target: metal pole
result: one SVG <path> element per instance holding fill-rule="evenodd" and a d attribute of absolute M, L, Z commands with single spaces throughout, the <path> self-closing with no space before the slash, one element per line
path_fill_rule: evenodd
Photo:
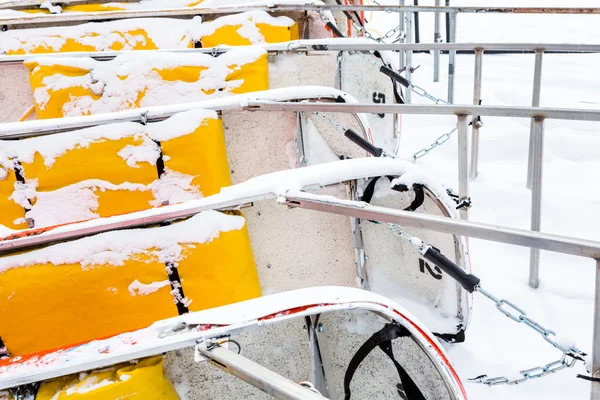
<path fill-rule="evenodd" d="M 414 16 L 414 33 L 415 31 L 414 38 L 414 42 L 416 43 L 420 43 L 420 28 L 419 13 L 415 11 Z M 418 0 L 414 0 L 414 5 L 418 7 L 419 3 Z"/>
<path fill-rule="evenodd" d="M 284 400 L 324 400 L 325 397 L 297 384 L 266 368 L 221 346 L 215 346 L 214 348 L 208 349 L 203 343 L 198 346 L 198 351 L 210 360 L 212 364 L 241 379 L 277 399 Z"/>
<path fill-rule="evenodd" d="M 406 15 L 406 39 L 407 43 L 412 44 L 413 42 L 413 23 L 414 13 L 408 12 Z M 406 79 L 410 82 L 412 82 L 412 57 L 413 53 L 412 50 L 406 50 Z M 407 89 L 405 99 L 409 105 L 412 101 L 412 91 L 409 89 Z"/>
<path fill-rule="evenodd" d="M 399 18 L 399 28 L 400 26 L 399 33 L 400 37 L 399 38 L 399 43 L 405 43 L 406 39 L 405 20 L 405 15 L 404 11 L 398 12 Z M 401 50 L 399 53 L 399 70 L 402 71 L 406 64 L 405 59 L 405 51 Z M 399 0 L 399 6 L 405 6 L 405 0 Z"/>
<path fill-rule="evenodd" d="M 337 396 L 331 396 L 329 393 L 329 386 L 327 380 L 327 375 L 323 353 L 321 349 L 321 338 L 317 335 L 317 331 L 324 325 L 319 322 L 320 315 L 315 315 L 307 316 L 303 319 L 306 323 L 306 330 L 308 333 L 308 346 L 310 350 L 312 363 L 312 378 L 311 380 L 316 389 L 324 396 L 330 398 L 337 398 Z"/>
<path fill-rule="evenodd" d="M 450 43 L 450 12 L 446 12 L 445 17 L 445 24 L 446 38 L 446 42 L 449 43 Z M 445 0 L 445 7 L 450 7 L 450 0 Z"/>
<path fill-rule="evenodd" d="M 539 107 L 540 103 L 541 89 L 542 63 L 544 50 L 536 51 L 535 60 L 532 105 L 534 107 Z M 527 188 L 532 190 L 533 170 L 533 163 L 535 148 L 533 141 L 534 122 L 532 119 L 530 127 L 529 149 L 528 164 Z"/>
<path fill-rule="evenodd" d="M 468 161 L 468 134 L 467 115 L 458 115 L 458 161 L 459 169 L 458 167 L 459 181 L 459 198 L 461 202 L 467 200 L 469 196 Z M 468 220 L 468 209 L 463 207 L 460 211 L 461 219 Z"/>
<path fill-rule="evenodd" d="M 453 105 L 454 102 L 454 94 L 455 72 L 455 66 L 456 50 L 450 50 L 449 53 L 449 59 L 448 82 L 448 102 Z M 450 13 L 450 43 L 456 43 L 456 29 L 457 13 L 452 12 L 454 13 Z"/>
<path fill-rule="evenodd" d="M 593 348 L 592 355 L 592 377 L 596 378 L 600 378 L 600 259 L 596 259 L 595 291 L 594 318 Z M 590 400 L 600 400 L 600 383 L 592 382 L 591 385 L 591 393 Z"/>
<path fill-rule="evenodd" d="M 532 169 L 533 170 L 532 181 L 531 219 L 531 231 L 540 232 L 541 226 L 542 188 L 543 157 L 544 135 L 544 118 L 536 118 L 532 121 L 534 126 L 533 133 L 533 139 L 534 153 Z M 539 287 L 539 273 L 540 253 L 540 249 L 531 249 L 530 256 L 530 263 L 529 286 L 533 288 Z"/>
<path fill-rule="evenodd" d="M 471 151 L 470 179 L 475 180 L 478 174 L 478 163 L 479 141 L 479 130 L 481 126 L 480 117 L 475 115 L 472 120 Z M 480 105 L 481 100 L 482 80 L 482 69 L 483 49 L 475 49 L 474 89 L 473 96 L 473 105 Z"/>
<path fill-rule="evenodd" d="M 440 30 L 440 13 L 436 12 L 434 15 L 435 20 L 434 25 L 434 43 L 441 43 L 442 41 Z M 434 54 L 434 73 L 433 82 L 439 82 L 439 78 L 440 74 L 439 70 L 440 64 L 439 66 L 440 60 L 440 51 L 435 49 Z M 441 6 L 441 0 L 435 0 L 435 6 Z"/>

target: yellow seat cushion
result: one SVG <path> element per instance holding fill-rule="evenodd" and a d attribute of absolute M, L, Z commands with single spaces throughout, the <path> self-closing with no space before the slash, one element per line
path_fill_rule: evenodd
<path fill-rule="evenodd" d="M 37 54 L 61 52 L 81 52 L 193 48 L 196 42 L 201 42 L 203 47 L 215 47 L 219 45 L 237 46 L 264 43 L 276 43 L 299 39 L 298 25 L 288 17 L 274 17 L 263 11 L 253 11 L 244 13 L 225 16 L 212 21 L 204 22 L 199 18 L 187 19 L 145 18 L 109 21 L 100 23 L 88 23 L 72 26 L 10 30 L 0 35 L 0 52 L 10 55 L 21 54 Z M 78 8 L 92 8 L 98 6 L 81 4 Z"/>
<path fill-rule="evenodd" d="M 286 42 L 299 39 L 299 34 L 298 25 L 291 19 L 287 17 L 274 17 L 263 11 L 252 11 L 245 13 L 221 17 L 209 22 L 204 22 L 200 27 L 199 40 L 204 48 L 215 47 L 219 45 L 240 46 L 244 46 L 262 43 L 275 43 Z"/>
<path fill-rule="evenodd" d="M 212 195 L 231 184 L 222 122 L 214 111 L 194 110 L 176 115 L 164 121 L 143 125 L 135 123 L 114 124 L 18 141 L 0 142 L 0 146 L 6 157 L 20 162 L 27 189 L 17 192 L 15 171 L 9 169 L 6 178 L 0 182 L 0 225 L 13 229 L 26 229 L 28 224 L 14 224 L 18 218 L 30 218 L 37 228 L 93 218 L 113 216 Z M 22 195 L 26 195 L 32 209 L 25 215 Z M 164 171 L 160 178 L 158 165 L 162 159 Z"/>
<path fill-rule="evenodd" d="M 25 63 L 30 70 L 30 79 L 38 118 L 55 118 L 121 111 L 134 108 L 201 101 L 236 94 L 268 89 L 268 60 L 266 51 L 261 48 L 232 49 L 219 57 L 202 54 L 186 54 L 174 53 L 166 57 L 160 54 L 124 55 L 109 61 L 101 62 L 85 58 L 39 58 Z"/>
<path fill-rule="evenodd" d="M 66 376 L 42 383 L 35 398 L 37 400 L 100 400 L 117 399 L 140 400 L 179 400 L 180 398 L 164 370 L 162 356 L 158 356 L 140 360 L 136 363 L 123 364 L 84 374 L 78 374 Z"/>
<path fill-rule="evenodd" d="M 143 9 L 168 8 L 166 7 L 178 8 L 193 7 L 201 4 L 204 0 L 150 0 L 141 0 L 137 2 L 130 2 L 126 3 L 112 2 L 108 4 L 87 4 L 66 6 L 62 7 L 62 12 L 66 13 L 73 12 L 84 12 L 88 13 L 97 12 L 120 11 L 128 10 Z M 25 12 L 34 13 L 43 13 L 50 14 L 49 9 L 32 9 Z"/>
<path fill-rule="evenodd" d="M 180 303 L 195 311 L 247 300 L 262 295 L 244 218 L 239 215 L 209 211 L 168 226 L 105 233 L 71 242 L 54 245 L 27 253 L 0 257 L 0 314 L 3 322 L 0 326 L 0 336 L 13 356 L 24 355 L 105 337 L 146 327 L 156 321 L 178 315 L 177 292 L 173 293 L 168 270 L 177 267 L 184 296 Z"/>

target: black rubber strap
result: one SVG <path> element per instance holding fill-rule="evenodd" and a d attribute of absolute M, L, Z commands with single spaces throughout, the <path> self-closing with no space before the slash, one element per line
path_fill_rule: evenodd
<path fill-rule="evenodd" d="M 24 170 L 20 162 L 15 159 L 14 162 L 14 166 L 15 178 L 18 183 L 24 184 L 25 186 L 26 182 L 24 174 Z M 25 216 L 27 212 L 31 211 L 33 206 L 29 198 L 27 200 L 28 205 L 29 203 L 29 207 L 25 206 L 23 208 L 25 212 Z M 31 218 L 26 218 L 28 224 L 30 229 L 35 227 L 35 221 Z"/>
<path fill-rule="evenodd" d="M 392 79 L 394 81 L 398 83 L 407 88 L 410 86 L 410 82 L 405 78 L 390 68 L 384 65 L 383 64 L 380 68 L 380 72 L 381 72 Z"/>
<path fill-rule="evenodd" d="M 439 250 L 433 247 L 429 247 L 423 255 L 424 258 L 440 268 L 455 280 L 466 290 L 471 294 L 480 283 L 480 279 L 474 275 L 467 273 L 455 263 L 442 254 Z"/>
<path fill-rule="evenodd" d="M 600 383 L 600 378 L 595 378 L 595 377 L 578 374 L 575 376 L 580 379 L 586 380 L 587 381 Z"/>
<path fill-rule="evenodd" d="M 347 138 L 367 152 L 375 157 L 381 157 L 384 153 L 383 149 L 375 146 L 371 143 L 365 139 L 352 129 L 347 129 L 344 134 Z"/>
<path fill-rule="evenodd" d="M 185 297 L 177 266 L 172 263 L 168 262 L 165 264 L 172 291 L 171 292 L 178 311 L 178 314 L 181 315 L 189 313 L 189 309 L 184 302 Z M 165 167 L 161 143 L 161 141 L 153 140 L 158 146 L 160 153 L 156 163 L 157 174 L 159 179 L 161 178 L 165 171 Z M 161 226 L 166 226 L 171 224 L 168 221 L 167 223 L 161 224 Z"/>
<path fill-rule="evenodd" d="M 393 85 L 394 96 L 397 104 L 405 104 L 404 98 L 401 90 L 399 91 L 394 78 L 391 78 Z M 385 61 L 381 55 L 379 51 L 374 51 L 373 55 L 380 59 L 385 65 Z M 391 68 L 389 67 L 391 66 L 387 65 L 388 69 Z M 407 79 L 406 82 L 408 82 Z"/>
<path fill-rule="evenodd" d="M 6 346 L 1 337 L 0 338 L 0 359 L 7 358 L 5 357 L 10 357 L 10 354 Z"/>
<path fill-rule="evenodd" d="M 172 290 L 171 294 L 172 293 L 179 315 L 181 315 L 189 313 L 189 310 L 187 306 L 184 302 L 185 297 L 180 277 L 177 266 L 172 263 L 168 262 L 166 264 L 166 268 Z"/>
<path fill-rule="evenodd" d="M 415 198 L 413 201 L 404 211 L 416 211 L 424 202 L 425 197 L 424 192 L 423 185 L 419 184 L 414 184 L 413 189 L 415 193 Z M 375 188 L 376 184 L 380 177 L 374 177 L 371 181 L 367 186 L 364 191 L 361 201 L 368 203 L 370 203 L 374 195 Z M 405 192 L 409 190 L 406 185 L 396 185 L 391 189 L 400 192 Z M 391 176 L 386 177 L 391 181 L 395 178 Z"/>
<path fill-rule="evenodd" d="M 332 31 L 335 37 L 340 38 L 344 38 L 344 36 L 341 32 L 337 27 L 336 25 L 331 22 L 327 22 L 326 26 Z"/>
<path fill-rule="evenodd" d="M 156 140 L 153 140 L 159 148 L 159 156 L 156 162 L 156 163 L 157 172 L 159 180 L 161 178 L 165 171 L 165 167 L 162 149 L 161 142 Z"/>
<path fill-rule="evenodd" d="M 448 334 L 446 333 L 442 334 L 438 333 L 433 333 L 436 337 L 448 343 L 463 343 L 466 339 L 465 335 L 465 331 L 464 326 L 460 325 L 457 327 L 458 331 L 456 334 Z"/>
<path fill-rule="evenodd" d="M 346 371 L 343 384 L 344 386 L 345 400 L 350 400 L 351 396 L 351 391 L 350 387 L 353 378 L 360 365 L 364 360 L 374 349 L 378 347 L 389 357 L 396 367 L 401 382 L 398 386 L 399 392 L 404 399 L 409 400 L 425 400 L 423 395 L 403 367 L 398 363 L 393 354 L 392 345 L 392 341 L 401 337 L 410 337 L 410 333 L 405 328 L 398 324 L 393 323 L 391 324 L 386 324 L 384 328 L 374 334 L 363 344 L 352 358 Z"/>

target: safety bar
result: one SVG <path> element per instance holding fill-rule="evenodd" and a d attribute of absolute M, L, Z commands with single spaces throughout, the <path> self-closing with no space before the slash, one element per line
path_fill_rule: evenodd
<path fill-rule="evenodd" d="M 368 42 L 358 43 L 354 40 L 340 39 L 302 40 L 281 43 L 267 44 L 258 44 L 253 47 L 263 47 L 267 52 L 276 54 L 288 52 L 299 53 L 315 51 L 349 51 L 362 52 L 385 51 L 420 51 L 424 50 L 441 51 L 469 51 L 482 52 L 487 50 L 492 51 L 527 51 L 551 53 L 556 52 L 585 53 L 600 53 L 600 44 L 552 43 L 401 43 L 384 43 Z M 209 48 L 147 50 L 125 51 L 106 51 L 84 52 L 56 53 L 43 54 L 43 57 L 89 57 L 101 61 L 113 59 L 118 56 L 135 54 L 137 56 L 147 54 L 167 53 L 218 54 L 224 53 L 232 49 L 238 49 L 251 46 L 218 46 Z M 32 58 L 39 58 L 41 54 L 25 54 L 21 55 L 6 55 L 0 56 L 0 64 L 21 63 Z"/>
<path fill-rule="evenodd" d="M 114 0 L 62 0 L 58 1 L 38 0 L 16 0 L 10 1 L 10 0 L 4 2 L 0 4 L 0 9 L 19 9 L 36 7 L 40 7 L 45 4 L 49 3 L 53 5 L 68 6 L 74 5 L 91 4 L 100 4 L 114 2 Z M 119 0 L 120 3 L 137 2 L 140 0 Z"/>
<path fill-rule="evenodd" d="M 141 109 L 128 110 L 91 116 L 84 116 L 60 118 L 22 122 L 13 122 L 0 124 L 0 140 L 11 140 L 55 134 L 80 129 L 107 124 L 127 122 L 156 122 L 164 120 L 178 113 L 194 110 L 237 111 L 243 110 L 250 99 L 260 99 L 261 92 L 251 93 L 213 100 L 162 106 L 154 106 Z M 294 96 L 281 95 L 287 99 L 278 101 L 295 101 L 299 100 L 320 101 L 338 101 L 341 92 L 335 91 L 334 93 L 308 94 L 304 95 L 299 93 Z M 365 118 L 356 115 L 360 126 L 361 132 L 366 138 L 368 127 Z"/>
<path fill-rule="evenodd" d="M 403 226 L 435 231 L 524 247 L 534 248 L 571 255 L 596 259 L 600 259 L 600 242 L 527 230 L 433 215 L 413 212 L 377 206 L 362 202 L 337 201 L 327 197 L 296 191 L 290 191 L 284 197 L 284 204 L 293 207 L 341 215 L 350 217 L 395 224 Z"/>
<path fill-rule="evenodd" d="M 254 362 L 219 345 L 209 346 L 205 343 L 198 344 L 196 348 L 199 353 L 208 358 L 211 363 L 228 373 L 246 382 L 277 399 L 286 400 L 325 400 L 326 398 L 317 393 L 290 380 Z"/>
<path fill-rule="evenodd" d="M 501 106 L 442 105 L 388 104 L 354 104 L 332 103 L 290 103 L 250 100 L 245 108 L 254 111 L 297 111 L 310 112 L 314 111 L 348 113 L 370 113 L 440 115 L 453 115 L 457 116 L 464 115 L 476 115 L 496 117 L 533 118 L 567 120 L 578 120 L 600 122 L 600 110 L 586 109 L 576 109 L 533 107 Z"/>
<path fill-rule="evenodd" d="M 55 23 L 101 20 L 109 20 L 130 18 L 167 17 L 190 17 L 198 15 L 229 14 L 257 10 L 261 10 L 270 12 L 319 11 L 356 11 L 379 12 L 441 12 L 456 16 L 457 13 L 486 13 L 521 14 L 600 14 L 600 8 L 528 7 L 447 7 L 425 6 L 375 5 L 320 5 L 307 3 L 305 4 L 248 5 L 213 7 L 201 7 L 170 9 L 95 12 L 91 13 L 70 13 L 46 15 L 32 14 L 0 18 L 0 25 L 57 24 Z"/>

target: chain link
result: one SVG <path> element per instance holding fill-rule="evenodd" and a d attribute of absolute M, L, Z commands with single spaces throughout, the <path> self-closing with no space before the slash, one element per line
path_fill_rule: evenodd
<path fill-rule="evenodd" d="M 501 376 L 490 378 L 486 375 L 482 375 L 469 381 L 479 383 L 491 386 L 504 384 L 511 385 L 523 384 L 526 380 L 541 378 L 566 368 L 571 368 L 579 361 L 585 362 L 585 358 L 587 354 L 578 349 L 574 344 L 567 347 L 556 339 L 556 333 L 527 316 L 526 312 L 512 302 L 497 297 L 478 286 L 474 289 L 482 295 L 496 304 L 496 308 L 503 314 L 515 322 L 524 324 L 538 333 L 548 342 L 563 353 L 560 359 L 549 363 L 543 366 L 538 366 L 528 369 L 519 371 L 519 376 L 511 379 L 505 376 Z M 390 230 L 394 235 L 405 240 L 414 247 L 422 254 L 430 247 L 418 238 L 409 236 L 400 225 L 386 223 Z"/>
<path fill-rule="evenodd" d="M 448 141 L 451 137 L 457 130 L 459 126 L 455 126 L 452 130 L 448 132 L 443 134 L 439 137 L 429 146 L 420 150 L 413 155 L 413 160 L 414 162 L 428 154 L 432 150 Z"/>
<path fill-rule="evenodd" d="M 527 316 L 527 313 L 513 303 L 505 299 L 500 299 L 478 286 L 476 290 L 485 297 L 494 302 L 498 310 L 517 323 L 522 323 L 538 333 L 550 344 L 565 354 L 578 360 L 583 361 L 586 354 L 582 352 L 576 347 L 572 345 L 568 347 L 556 340 L 556 332 L 546 328 L 539 323 Z"/>
<path fill-rule="evenodd" d="M 337 121 L 333 119 L 328 117 L 324 114 L 320 112 L 312 112 L 312 114 L 318 116 L 324 120 L 338 130 L 344 133 L 347 131 L 347 128 Z"/>
<path fill-rule="evenodd" d="M 456 125 L 451 131 L 443 134 L 433 143 L 428 147 L 424 148 L 413 154 L 413 162 L 414 162 L 423 157 L 436 148 L 448 141 L 458 128 Z M 372 35 L 364 26 L 360 26 L 351 18 L 350 20 L 354 28 L 365 37 L 376 42 L 380 43 L 390 38 L 400 31 L 400 25 L 386 33 L 385 35 L 378 38 Z M 435 103 L 435 104 L 450 105 L 450 103 L 443 99 L 434 96 L 422 87 L 409 82 L 407 89 L 419 96 L 427 99 Z M 378 68 L 380 67 L 374 60 L 359 52 L 350 51 L 351 54 L 359 54 Z M 318 12 L 324 22 L 327 23 L 332 22 L 320 9 Z M 396 42 L 404 38 L 405 32 L 400 32 Z M 375 4 L 380 5 L 377 1 L 372 0 Z"/>
<path fill-rule="evenodd" d="M 578 360 L 564 353 L 560 359 L 547 364 L 543 366 L 540 366 L 525 370 L 519 371 L 519 377 L 510 379 L 505 376 L 501 376 L 492 378 L 488 378 L 486 374 L 470 380 L 470 382 L 479 383 L 491 386 L 506 384 L 507 385 L 515 385 L 523 383 L 531 379 L 541 378 L 566 368 L 572 368 Z"/>

